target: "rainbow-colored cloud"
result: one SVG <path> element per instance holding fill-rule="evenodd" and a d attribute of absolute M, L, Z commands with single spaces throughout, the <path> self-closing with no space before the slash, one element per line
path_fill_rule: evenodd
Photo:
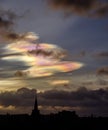
<path fill-rule="evenodd" d="M 26 65 L 30 66 L 29 68 L 25 70 L 18 71 L 14 74 L 17 76 L 21 76 L 38 77 L 49 76 L 59 72 L 68 72 L 79 69 L 80 68 L 84 65 L 83 64 L 79 62 L 67 61 L 64 60 L 67 54 L 66 50 L 63 49 L 56 45 L 45 43 L 39 43 L 37 42 L 38 36 L 33 33 L 29 32 L 31 33 L 27 33 L 27 35 L 21 39 L 15 40 L 15 42 L 7 45 L 5 48 L 8 52 L 15 53 L 20 53 L 20 55 L 14 55 L 10 56 L 10 55 L 3 57 L 2 59 L 6 60 L 10 60 L 23 61 Z"/>

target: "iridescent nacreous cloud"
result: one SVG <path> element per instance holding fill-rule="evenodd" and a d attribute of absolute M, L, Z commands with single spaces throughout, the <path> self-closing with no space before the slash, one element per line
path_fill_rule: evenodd
<path fill-rule="evenodd" d="M 38 41 L 37 41 L 39 37 L 34 33 L 30 32 L 31 33 L 28 33 L 23 37 L 19 39 L 16 39 L 13 43 L 6 45 L 6 47 L 5 48 L 8 53 L 11 52 L 11 54 L 16 53 L 14 54 L 18 53 L 21 55 L 9 55 L 2 58 L 4 60 L 9 60 L 9 61 L 13 60 L 18 61 L 23 61 L 28 67 L 29 65 L 28 69 L 23 70 L 19 71 L 16 71 L 15 76 L 21 76 L 21 77 L 25 76 L 30 77 L 40 77 L 53 75 L 53 74 L 61 72 L 68 72 L 79 69 L 80 68 L 84 65 L 83 64 L 79 62 L 69 61 L 64 60 L 64 57 L 65 59 L 67 55 L 67 51 L 63 49 L 56 45 L 47 43 L 38 43 Z"/>

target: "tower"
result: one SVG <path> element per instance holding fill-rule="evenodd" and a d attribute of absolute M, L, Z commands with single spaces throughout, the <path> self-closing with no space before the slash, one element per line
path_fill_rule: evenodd
<path fill-rule="evenodd" d="M 40 114 L 39 110 L 38 109 L 37 94 L 37 91 L 35 97 L 34 107 L 32 111 L 31 116 L 38 118 Z"/>

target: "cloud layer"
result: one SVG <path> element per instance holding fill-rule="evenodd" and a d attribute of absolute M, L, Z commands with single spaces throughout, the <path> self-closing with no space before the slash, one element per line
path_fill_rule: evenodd
<path fill-rule="evenodd" d="M 16 13 L 10 10 L 8 10 L 0 9 L 0 38 L 5 42 L 7 42 L 15 40 L 17 38 L 18 39 L 19 38 L 18 34 L 16 34 L 14 30 L 14 26 L 16 25 L 16 21 L 19 17 L 23 17 L 16 14 Z"/>
<path fill-rule="evenodd" d="M 24 107 L 31 106 L 32 105 L 34 97 L 35 97 L 36 90 L 34 89 L 21 88 L 21 89 L 16 90 L 18 91 L 13 91 L 7 92 L 9 91 L 1 92 L 0 95 L 0 105 L 7 107 L 9 107 L 11 105 L 12 106 L 19 107 L 23 106 L 21 107 L 26 106 Z"/>
<path fill-rule="evenodd" d="M 96 75 L 108 75 L 108 66 L 104 67 L 102 67 L 98 69 L 97 69 L 96 73 L 98 74 Z"/>
<path fill-rule="evenodd" d="M 69 72 L 80 68 L 84 65 L 82 63 L 78 62 L 68 61 L 64 60 L 64 56 L 65 58 L 67 54 L 65 50 L 56 45 L 52 44 L 44 43 L 38 43 L 38 38 L 39 38 L 35 33 L 31 32 L 28 33 L 17 35 L 14 37 L 14 35 L 10 35 L 11 38 L 15 37 L 14 38 L 14 42 L 10 44 L 7 44 L 5 48 L 3 48 L 7 51 L 5 52 L 9 52 L 12 53 L 2 57 L 2 60 L 17 61 L 21 61 L 25 63 L 27 67 L 28 65 L 29 67 L 29 68 L 25 70 L 21 71 L 17 71 L 15 74 L 15 76 L 22 76 L 38 77 L 49 76 L 59 72 Z M 17 55 L 15 54 L 19 53 L 19 55 Z M 15 55 L 13 55 L 14 53 Z"/>
<path fill-rule="evenodd" d="M 108 58 L 108 52 L 106 51 L 102 51 L 104 52 L 100 52 L 93 55 L 97 58 Z"/>
<path fill-rule="evenodd" d="M 68 14 L 72 14 L 74 13 L 78 15 L 83 15 L 93 17 L 98 17 L 108 15 L 108 2 L 106 1 L 107 2 L 100 0 L 48 0 L 49 4 L 53 9 L 58 10 L 62 10 L 66 13 Z"/>
<path fill-rule="evenodd" d="M 46 108 L 46 113 L 49 108 L 49 112 L 50 112 L 55 109 L 56 113 L 59 109 L 60 112 L 62 109 L 70 110 L 74 110 L 78 111 L 78 113 L 86 114 L 90 115 L 91 113 L 98 114 L 104 114 L 107 112 L 108 108 L 108 90 L 107 88 L 105 89 L 92 90 L 88 90 L 84 87 L 77 90 L 78 91 L 71 92 L 65 91 L 51 90 L 43 92 L 38 93 L 38 101 L 41 111 L 45 110 Z M 36 92 L 34 89 L 22 88 L 21 88 L 16 91 L 14 91 L 8 92 L 8 91 L 0 93 L 0 105 L 5 107 L 9 107 L 10 105 L 14 107 L 18 107 L 23 109 L 28 107 L 32 107 L 34 103 L 35 93 Z"/>

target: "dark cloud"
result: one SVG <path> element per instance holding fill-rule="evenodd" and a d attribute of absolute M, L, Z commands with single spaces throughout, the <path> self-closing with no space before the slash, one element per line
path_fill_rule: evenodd
<path fill-rule="evenodd" d="M 25 38 L 25 34 L 19 34 L 12 31 L 13 32 L 7 32 L 5 33 L 4 38 L 8 41 L 12 41 L 21 40 Z"/>
<path fill-rule="evenodd" d="M 100 115 L 106 115 L 108 108 L 108 90 L 106 89 L 90 90 L 88 90 L 84 87 L 76 91 L 72 92 L 66 91 L 68 92 L 64 91 L 60 91 L 54 90 L 47 91 L 43 93 L 38 94 L 39 100 L 40 105 L 51 106 L 53 107 L 51 108 L 59 106 L 61 109 L 65 108 L 72 110 L 76 110 L 78 113 L 83 115 L 84 114 L 90 115 L 92 113 Z"/>
<path fill-rule="evenodd" d="M 7 33 L 5 36 L 6 39 L 9 40 L 15 40 L 20 38 L 20 36 L 18 34 L 14 33 Z"/>
<path fill-rule="evenodd" d="M 0 17 L 0 28 L 8 28 L 13 25 L 13 22 L 8 20 L 4 20 L 2 19 L 4 18 Z"/>
<path fill-rule="evenodd" d="M 107 66 L 105 67 L 104 67 L 97 69 L 96 74 L 99 75 L 108 75 L 108 66 Z"/>
<path fill-rule="evenodd" d="M 79 106 L 87 106 L 94 107 L 94 103 L 96 103 L 95 106 L 103 102 L 100 101 L 103 101 L 107 100 L 108 96 L 108 91 L 103 89 L 95 90 L 88 90 L 84 87 L 81 88 L 74 92 L 63 91 L 53 90 L 46 91 L 42 93 L 38 93 L 39 104 L 41 105 L 58 106 L 74 106 L 72 107 Z M 3 105 L 12 105 L 16 106 L 25 105 L 31 105 L 31 103 L 25 102 L 25 101 L 33 99 L 34 95 L 35 95 L 35 91 L 34 89 L 22 88 L 20 89 L 19 89 L 15 92 L 6 92 L 0 93 L 0 103 Z M 104 97 L 104 100 L 103 99 Z M 88 102 L 89 101 L 91 102 Z"/>
<path fill-rule="evenodd" d="M 68 54 L 67 53 L 65 50 L 61 49 L 59 50 L 58 48 L 58 50 L 54 48 L 55 49 L 43 50 L 45 49 L 40 49 L 38 48 L 39 44 L 37 44 L 37 48 L 34 50 L 27 51 L 27 54 L 30 55 L 37 55 L 35 56 L 41 55 L 45 57 L 53 57 L 53 59 L 59 59 L 64 57 Z"/>
<path fill-rule="evenodd" d="M 8 29 L 9 28 L 14 24 L 14 20 L 18 17 L 15 13 L 10 10 L 0 10 L 0 28 Z"/>
<path fill-rule="evenodd" d="M 12 40 L 10 41 L 15 40 L 21 38 L 23 37 L 18 34 L 14 32 L 14 27 L 16 24 L 16 20 L 21 17 L 24 17 L 19 15 L 18 15 L 14 12 L 10 10 L 5 10 L 1 9 L 0 12 L 0 36 L 1 34 L 0 38 L 4 40 L 4 41 L 8 41 Z"/>
<path fill-rule="evenodd" d="M 102 16 L 107 16 L 108 14 L 108 3 L 105 5 L 104 5 L 96 10 L 96 15 L 101 17 Z"/>
<path fill-rule="evenodd" d="M 48 0 L 49 4 L 53 9 L 58 10 L 58 9 L 62 10 L 68 14 L 74 13 L 79 15 L 94 16 L 104 16 L 108 14 L 108 4 L 107 0 L 105 3 L 105 1 L 97 0 Z"/>
<path fill-rule="evenodd" d="M 94 113 L 94 115 L 96 111 L 100 112 L 101 114 L 104 113 L 104 110 L 108 109 L 108 89 L 89 90 L 88 90 L 84 87 L 83 87 L 75 91 L 68 92 L 70 91 L 51 90 L 43 92 L 38 93 L 38 102 L 40 107 L 41 105 L 41 110 L 43 109 L 45 112 L 45 106 L 50 109 L 55 107 L 56 109 L 57 107 L 62 109 L 67 108 L 79 108 L 79 110 L 77 111 L 81 112 L 88 111 L 88 114 Z M 11 105 L 17 107 L 15 108 L 20 107 L 26 108 L 32 106 L 33 106 L 34 102 L 35 92 L 36 92 L 34 89 L 22 88 L 20 89 L 19 89 L 15 92 L 16 91 L 10 92 L 1 92 L 0 95 L 0 105 L 6 106 L 10 106 Z"/>
<path fill-rule="evenodd" d="M 103 51 L 105 52 L 100 52 L 96 54 L 94 54 L 94 57 L 99 58 L 108 58 L 108 52 Z"/>
<path fill-rule="evenodd" d="M 25 107 L 33 105 L 35 95 L 36 91 L 35 89 L 21 88 L 21 89 L 16 90 L 18 91 L 13 91 L 7 92 L 9 91 L 1 92 L 0 95 L 0 105 L 2 105 L 6 107 L 10 106 L 11 105 L 17 107 L 21 107 L 25 106 Z"/>
<path fill-rule="evenodd" d="M 100 104 L 106 104 L 108 108 L 108 104 L 107 100 L 108 96 L 107 97 L 108 91 L 102 89 L 96 90 L 88 90 L 84 87 L 83 87 L 74 92 L 61 91 L 53 90 L 47 91 L 43 93 L 41 93 L 40 92 L 39 97 L 45 100 L 43 101 L 45 102 L 39 103 L 45 105 L 49 105 L 49 104 L 53 106 L 65 106 L 78 107 L 76 106 L 83 107 L 99 107 Z M 40 101 L 42 101 L 41 99 Z"/>
<path fill-rule="evenodd" d="M 35 41 L 38 39 L 38 36 L 35 36 L 37 35 L 32 32 L 18 33 L 14 32 L 14 29 L 13 31 L 9 31 L 5 32 L 4 38 L 8 41 L 20 41 L 18 40 L 22 41 L 21 40 L 25 41 L 29 42 L 28 41 L 33 43 Z"/>

